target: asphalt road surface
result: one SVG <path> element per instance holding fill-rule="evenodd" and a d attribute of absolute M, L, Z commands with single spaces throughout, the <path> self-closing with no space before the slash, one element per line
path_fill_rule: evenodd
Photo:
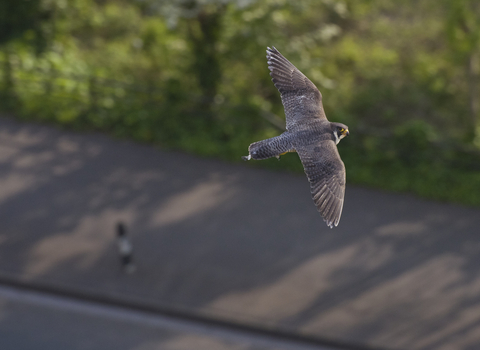
<path fill-rule="evenodd" d="M 21 123 L 0 117 L 0 282 L 19 281 L 24 285 L 41 286 L 57 291 L 71 291 L 129 303 L 140 303 L 161 310 L 180 310 L 197 316 L 217 319 L 237 324 L 289 332 L 343 344 L 360 344 L 387 349 L 480 349 L 480 209 L 433 202 L 413 197 L 348 186 L 342 218 L 337 228 L 329 229 L 316 211 L 310 197 L 308 182 L 303 174 L 278 173 L 254 168 L 248 163 L 231 164 L 112 139 L 103 135 L 66 132 L 52 127 Z M 132 274 L 123 274 L 119 265 L 114 228 L 120 220 L 128 226 L 137 270 Z M 9 302 L 17 310 L 23 306 L 11 301 L 0 303 L 0 332 L 18 317 L 8 313 Z M 127 349 L 146 349 L 151 339 L 147 329 L 138 332 L 138 342 Z M 258 345 L 222 339 L 220 348 L 233 349 Z M 93 328 L 85 330 L 85 341 L 97 342 L 105 349 L 107 340 L 90 336 Z M 107 322 L 91 315 L 83 315 L 86 324 Z M 62 334 L 53 332 L 48 337 L 62 342 Z M 116 326 L 124 334 L 125 319 Z M 41 315 L 43 306 L 36 311 L 24 311 Z"/>
<path fill-rule="evenodd" d="M 251 333 L 205 325 L 200 322 L 192 322 L 128 309 L 95 303 L 33 291 L 29 291 L 8 287 L 0 287 L 0 303 L 2 307 L 0 325 L 0 350 L 23 350 L 27 349 L 44 350 L 159 350 L 307 350 L 335 350 L 329 347 L 308 345 L 269 336 L 255 335 Z"/>

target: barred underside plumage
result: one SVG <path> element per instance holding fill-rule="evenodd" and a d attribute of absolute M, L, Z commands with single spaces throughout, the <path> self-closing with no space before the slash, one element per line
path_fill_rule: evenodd
<path fill-rule="evenodd" d="M 328 122 L 324 112 L 322 102 L 322 95 L 311 81 L 273 47 L 267 49 L 268 68 L 274 84 L 280 92 L 285 111 L 287 131 L 276 137 L 252 143 L 249 147 L 249 156 L 242 159 L 264 159 L 280 155 L 290 151 L 297 151 L 310 184 L 312 199 L 325 222 L 331 228 L 338 225 L 342 212 L 345 190 L 345 167 L 338 152 L 336 145 L 340 139 L 348 134 L 348 127 L 344 124 Z"/>

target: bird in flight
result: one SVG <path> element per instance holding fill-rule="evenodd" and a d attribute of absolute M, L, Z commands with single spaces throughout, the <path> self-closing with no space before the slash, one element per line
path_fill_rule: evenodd
<path fill-rule="evenodd" d="M 338 225 L 342 211 L 345 191 L 346 173 L 344 164 L 340 157 L 336 146 L 342 138 L 349 135 L 348 127 L 342 123 L 329 122 L 326 117 L 323 106 L 321 93 L 312 82 L 291 63 L 274 47 L 267 49 L 268 66 L 273 83 L 280 93 L 286 116 L 286 131 L 278 136 L 252 143 L 249 147 L 249 155 L 241 158 L 245 160 L 255 159 L 260 160 L 280 156 L 288 152 L 297 152 L 299 156 L 310 184 L 311 194 L 317 209 L 326 223 L 331 228 Z"/>

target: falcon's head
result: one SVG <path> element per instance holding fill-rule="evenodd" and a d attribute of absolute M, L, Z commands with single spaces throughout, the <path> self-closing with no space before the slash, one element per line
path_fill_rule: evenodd
<path fill-rule="evenodd" d="M 342 138 L 349 135 L 349 131 L 347 126 L 345 124 L 337 123 L 331 123 L 331 126 L 334 137 L 335 143 L 338 144 Z"/>

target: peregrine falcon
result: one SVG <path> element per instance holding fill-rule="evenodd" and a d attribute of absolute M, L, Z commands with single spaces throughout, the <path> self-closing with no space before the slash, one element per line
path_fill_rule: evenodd
<path fill-rule="evenodd" d="M 346 178 L 345 166 L 341 159 L 336 146 L 342 138 L 349 135 L 348 127 L 340 123 L 328 122 L 322 104 L 322 95 L 315 85 L 274 47 L 267 49 L 268 66 L 273 83 L 280 93 L 286 116 L 286 131 L 279 136 L 252 143 L 249 147 L 249 155 L 241 158 L 245 160 L 255 159 L 260 160 L 280 156 L 288 152 L 297 152 L 299 156 L 310 184 L 311 194 L 314 202 L 323 219 L 330 228 L 338 225 L 343 207 Z"/>

